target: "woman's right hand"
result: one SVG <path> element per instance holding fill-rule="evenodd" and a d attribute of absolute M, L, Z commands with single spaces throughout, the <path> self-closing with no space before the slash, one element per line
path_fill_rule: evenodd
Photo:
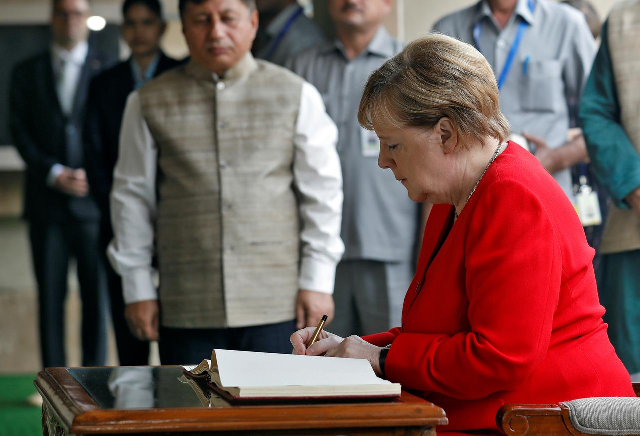
<path fill-rule="evenodd" d="M 344 339 L 344 338 L 323 330 L 320 333 L 315 343 L 311 347 L 307 348 L 306 345 L 312 336 L 316 328 L 311 326 L 299 330 L 292 334 L 290 338 L 290 341 L 293 346 L 293 354 L 300 355 L 323 355 L 329 350 L 339 345 Z"/>

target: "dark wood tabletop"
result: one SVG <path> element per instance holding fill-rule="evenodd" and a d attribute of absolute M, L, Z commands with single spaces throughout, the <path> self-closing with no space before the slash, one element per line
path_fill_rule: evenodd
<path fill-rule="evenodd" d="M 43 397 L 43 432 L 44 436 L 110 434 L 200 435 L 210 434 L 261 435 L 422 435 L 435 434 L 435 426 L 447 424 L 445 412 L 440 408 L 404 390 L 400 398 L 391 400 L 264 403 L 233 405 L 218 397 L 204 398 L 182 375 L 181 367 L 176 366 L 150 367 L 48 368 L 38 374 L 35 385 Z"/>

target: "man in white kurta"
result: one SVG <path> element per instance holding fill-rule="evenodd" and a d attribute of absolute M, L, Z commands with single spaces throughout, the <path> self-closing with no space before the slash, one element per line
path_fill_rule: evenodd
<path fill-rule="evenodd" d="M 114 174 L 112 217 L 115 234 L 109 256 L 123 278 L 126 318 L 137 337 L 154 340 L 159 338 L 162 364 L 195 362 L 210 354 L 212 347 L 290 353 L 289 334 L 298 326 L 315 324 L 323 314 L 333 315 L 332 293 L 336 265 L 344 249 L 339 236 L 342 201 L 342 184 L 339 160 L 335 148 L 337 129 L 324 110 L 321 96 L 312 86 L 290 72 L 267 62 L 254 60 L 249 51 L 257 25 L 257 14 L 252 0 L 207 0 L 201 3 L 185 0 L 179 2 L 184 32 L 190 51 L 191 63 L 163 74 L 130 96 L 123 120 L 119 159 Z M 157 291 L 152 280 L 152 256 L 157 253 L 160 285 Z"/>

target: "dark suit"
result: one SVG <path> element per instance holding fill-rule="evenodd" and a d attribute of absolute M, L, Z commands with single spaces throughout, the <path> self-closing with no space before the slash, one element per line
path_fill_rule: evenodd
<path fill-rule="evenodd" d="M 85 154 L 87 158 L 87 174 L 93 195 L 99 206 L 102 214 L 101 227 L 101 236 L 102 252 L 104 253 L 113 236 L 110 220 L 109 194 L 113 183 L 113 171 L 118 157 L 119 135 L 127 97 L 134 88 L 134 83 L 130 60 L 118 64 L 95 77 L 90 83 L 87 114 L 85 129 Z M 130 331 L 124 317 L 124 302 L 122 291 L 121 279 L 109 265 L 107 270 L 112 316 L 120 365 L 144 365 L 148 364 L 149 342 L 136 339 Z M 181 63 L 161 53 L 155 72 L 154 77 Z"/>
<path fill-rule="evenodd" d="M 76 197 L 67 195 L 49 186 L 47 180 L 51 167 L 57 163 L 73 168 L 84 168 L 82 137 L 87 90 L 90 79 L 106 65 L 107 59 L 90 48 L 82 68 L 71 114 L 67 116 L 63 113 L 56 93 L 55 78 L 50 50 L 16 66 L 12 74 L 10 90 L 10 127 L 14 142 L 27 167 L 24 196 L 24 218 L 28 220 L 34 268 L 38 285 L 41 355 L 44 367 L 65 365 L 64 328 L 64 305 L 67 289 L 68 262 L 71 255 L 76 257 L 82 304 L 82 330 L 83 366 L 103 365 L 106 357 L 106 298 L 104 265 L 99 252 L 99 211 L 92 196 Z"/>

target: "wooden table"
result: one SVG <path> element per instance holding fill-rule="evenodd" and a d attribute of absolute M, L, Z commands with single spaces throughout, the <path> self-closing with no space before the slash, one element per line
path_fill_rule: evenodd
<path fill-rule="evenodd" d="M 447 419 L 442 409 L 405 391 L 399 399 L 387 401 L 259 404 L 245 405 L 232 405 L 218 397 L 213 397 L 207 405 L 182 375 L 181 367 L 173 366 L 152 367 L 48 368 L 38 374 L 35 384 L 43 399 L 43 436 L 108 434 L 204 435 L 435 435 L 435 426 L 447 424 Z"/>

